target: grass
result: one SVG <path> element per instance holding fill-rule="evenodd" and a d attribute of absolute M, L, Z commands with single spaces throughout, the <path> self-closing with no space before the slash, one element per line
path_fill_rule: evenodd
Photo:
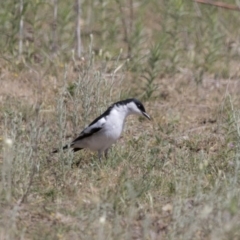
<path fill-rule="evenodd" d="M 10 1 L 1 4 L 0 13 L 1 31 L 6 33 L 0 40 L 1 51 L 0 68 L 1 87 L 0 92 L 0 129 L 1 133 L 0 178 L 0 239 L 194 239 L 239 239 L 240 204 L 239 185 L 239 121 L 238 60 L 238 15 L 231 12 L 199 5 L 192 2 L 176 1 L 86 1 L 82 3 L 82 39 L 84 48 L 83 59 L 77 59 L 73 50 L 74 15 L 73 6 L 60 1 L 55 36 L 57 36 L 56 52 L 52 52 L 52 5 L 41 1 L 37 5 L 28 0 L 23 11 L 25 28 L 22 56 L 18 55 L 18 29 L 20 18 L 18 10 L 19 5 Z M 91 121 L 102 112 L 113 102 L 128 97 L 139 97 L 152 119 L 150 122 L 135 116 L 128 118 L 123 135 L 110 151 L 109 158 L 99 163 L 96 154 L 84 150 L 75 154 L 68 152 L 51 155 L 52 148 L 59 147 L 70 141 Z M 7 12 L 3 9 L 16 9 Z"/>

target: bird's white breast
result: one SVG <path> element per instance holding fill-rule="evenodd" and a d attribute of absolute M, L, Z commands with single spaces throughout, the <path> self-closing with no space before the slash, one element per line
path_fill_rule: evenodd
<path fill-rule="evenodd" d="M 125 120 L 125 116 L 123 115 L 118 111 L 114 109 L 110 112 L 112 113 L 108 116 L 107 115 L 106 122 L 104 128 L 104 129 L 106 133 L 107 138 L 111 139 L 115 142 L 120 136 L 122 132 L 124 125 Z"/>

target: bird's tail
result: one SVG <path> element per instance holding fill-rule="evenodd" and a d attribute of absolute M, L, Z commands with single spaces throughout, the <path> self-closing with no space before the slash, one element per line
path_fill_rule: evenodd
<path fill-rule="evenodd" d="M 76 152 L 83 149 L 84 148 L 75 148 L 68 145 L 66 145 L 61 149 L 65 150 L 71 147 L 74 152 Z M 59 152 L 59 149 L 56 149 L 52 151 L 52 153 L 56 153 Z"/>
<path fill-rule="evenodd" d="M 52 153 L 56 153 L 60 151 L 59 149 L 56 149 L 52 151 Z M 67 146 L 66 144 L 62 149 L 64 150 L 69 148 L 68 144 Z"/>

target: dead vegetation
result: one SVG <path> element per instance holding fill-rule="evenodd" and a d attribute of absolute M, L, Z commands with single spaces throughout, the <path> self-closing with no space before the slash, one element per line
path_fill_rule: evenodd
<path fill-rule="evenodd" d="M 3 52 L 0 69 L 0 128 L 1 132 L 0 181 L 0 239 L 239 239 L 240 204 L 239 185 L 239 80 L 237 41 L 228 48 L 226 44 L 230 38 L 237 39 L 238 29 L 231 21 L 239 16 L 208 9 L 194 3 L 156 0 L 149 3 L 135 1 L 116 3 L 106 1 L 106 6 L 96 2 L 93 8 L 85 2 L 82 7 L 90 15 L 83 24 L 83 43 L 88 49 L 81 60 L 75 59 L 70 50 L 71 13 L 63 2 L 58 3 L 66 8 L 66 12 L 60 11 L 61 21 L 57 29 L 65 33 L 59 37 L 59 47 L 53 57 L 47 50 L 45 31 L 49 33 L 49 27 L 44 19 L 32 25 L 32 34 L 43 34 L 24 50 L 22 58 L 10 58 L 10 52 Z M 69 152 L 52 155 L 51 150 L 71 140 L 87 124 L 113 102 L 130 96 L 140 97 L 153 120 L 149 122 L 135 116 L 128 119 L 123 136 L 111 150 L 109 158 L 100 164 L 93 153 L 84 150 L 74 155 Z M 119 14 L 117 20 L 111 14 L 105 15 L 108 8 Z M 36 62 L 36 54 L 41 55 L 41 61 Z M 94 24 L 93 15 L 100 21 Z M 43 27 L 36 32 L 40 22 Z M 94 35 L 89 38 L 89 28 Z M 26 11 L 26 19 L 32 15 Z M 130 9 L 126 8 L 127 4 L 133 4 Z M 95 34 L 95 27 L 101 34 Z M 122 38 L 127 33 L 127 40 Z M 198 15 L 192 16 L 192 11 Z"/>

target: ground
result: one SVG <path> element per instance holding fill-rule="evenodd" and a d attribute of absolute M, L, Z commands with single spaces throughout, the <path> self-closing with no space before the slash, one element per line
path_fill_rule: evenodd
<path fill-rule="evenodd" d="M 201 5 L 193 1 L 167 1 L 163 0 L 141 1 L 83 1 L 80 23 L 76 19 L 75 7 L 64 1 L 54 1 L 50 4 L 28 0 L 24 6 L 24 12 L 19 15 L 21 2 L 7 1 L 0 3 L 0 26 L 4 34 L 0 40 L 1 57 L 0 62 L 0 149 L 0 239 L 202 239 L 240 239 L 240 190 L 239 138 L 240 134 L 239 93 L 239 34 L 238 13 Z M 109 152 L 109 158 L 99 162 L 97 154 L 84 150 L 74 153 L 69 151 L 52 154 L 53 149 L 60 148 L 78 135 L 82 129 L 114 102 L 131 97 L 140 98 L 152 120 L 134 116 L 128 117 L 122 136 Z M 81 57 L 76 56 L 75 22 L 81 28 L 83 49 Z M 21 18 L 24 23 L 24 34 L 21 38 Z"/>
<path fill-rule="evenodd" d="M 117 99 L 115 94 L 111 99 L 95 98 L 79 93 L 80 89 L 76 86 L 72 95 L 67 92 L 74 80 L 69 78 L 64 82 L 59 82 L 57 87 L 53 85 L 54 80 L 46 78 L 41 80 L 41 87 L 48 90 L 39 93 L 39 85 L 32 82 L 31 72 L 26 71 L 20 75 L 11 74 L 2 76 L 1 107 L 5 113 L 1 120 L 3 155 L 1 159 L 2 169 L 2 179 L 5 183 L 2 187 L 3 194 L 1 208 L 1 230 L 2 238 L 21 236 L 25 239 L 98 239 L 102 238 L 121 239 L 125 238 L 140 239 L 156 239 L 175 238 L 180 234 L 184 240 L 188 238 L 188 234 L 195 239 L 216 239 L 220 230 L 228 237 L 227 229 L 230 221 L 230 232 L 234 230 L 237 210 L 234 203 L 235 196 L 225 204 L 225 194 L 228 194 L 228 185 L 233 179 L 236 164 L 233 153 L 235 148 L 234 137 L 229 131 L 231 124 L 228 119 L 231 112 L 230 102 L 238 102 L 239 81 L 235 80 L 215 79 L 211 76 L 205 77 L 200 85 L 196 84 L 188 74 L 179 74 L 171 78 L 159 78 L 157 83 L 159 87 L 152 99 L 143 101 L 147 112 L 152 116 L 152 122 L 133 116 L 128 119 L 125 130 L 121 138 L 111 151 L 109 159 L 99 162 L 96 154 L 84 150 L 74 155 L 70 152 L 52 155 L 51 150 L 69 141 L 84 127 L 83 105 L 78 106 L 78 111 L 74 112 L 77 101 L 84 96 L 90 103 L 85 105 L 88 112 L 86 119 L 90 121 Z M 109 79 L 104 77 L 99 80 L 105 91 L 115 92 L 119 84 L 107 86 Z M 73 71 L 69 76 L 74 76 L 77 83 L 83 87 L 85 79 Z M 121 86 L 122 91 L 127 90 L 129 83 L 122 79 Z M 99 83 L 93 82 L 90 91 L 95 95 L 96 85 L 99 89 Z M 40 94 L 42 101 L 38 105 Z M 216 214 L 222 215 L 219 220 Z M 185 230 L 190 227 L 192 232 Z M 114 81 L 120 79 L 118 75 Z M 136 97 L 128 93 L 129 97 Z M 13 141 L 8 144 L 7 139 Z"/>

